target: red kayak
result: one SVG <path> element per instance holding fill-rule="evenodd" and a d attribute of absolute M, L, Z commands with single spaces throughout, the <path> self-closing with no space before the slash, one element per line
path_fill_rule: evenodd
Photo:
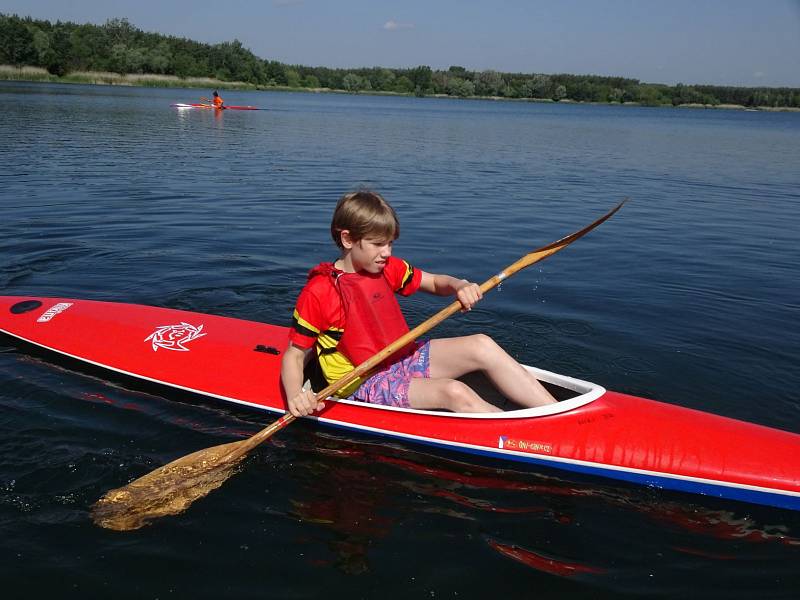
<path fill-rule="evenodd" d="M 556 405 L 486 414 L 465 414 L 384 407 L 346 400 L 326 403 L 326 409 L 312 419 L 327 425 L 468 454 L 480 455 L 508 463 L 551 467 L 657 487 L 791 509 L 800 510 L 800 435 L 612 391 L 596 384 L 529 367 L 560 401 Z M 20 347 L 46 354 L 50 359 L 100 369 L 110 376 L 158 385 L 168 395 L 170 388 L 280 414 L 287 410 L 279 379 L 281 357 L 288 341 L 288 328 L 193 312 L 120 303 L 58 298 L 0 296 L 0 332 L 13 339 Z"/>
<path fill-rule="evenodd" d="M 199 109 L 231 110 L 263 110 L 253 106 L 246 106 L 226 105 L 221 108 L 216 107 L 212 104 L 202 103 L 194 103 L 190 104 L 178 103 L 174 103 L 170 106 L 181 109 L 190 109 L 194 108 Z"/>

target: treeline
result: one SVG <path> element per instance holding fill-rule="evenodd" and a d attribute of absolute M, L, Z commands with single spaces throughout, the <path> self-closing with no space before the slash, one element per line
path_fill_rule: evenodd
<path fill-rule="evenodd" d="M 405 69 L 381 68 L 338 69 L 285 64 L 257 57 L 237 40 L 218 44 L 206 44 L 183 38 L 141 31 L 125 19 L 112 19 L 101 25 L 46 21 L 0 14 L 0 64 L 41 67 L 58 76 L 77 71 L 108 71 L 123 74 L 155 74 L 182 77 L 212 77 L 222 81 L 243 82 L 259 87 L 325 88 L 355 92 L 384 92 L 461 97 L 482 96 L 560 101 L 637 103 L 646 105 L 729 104 L 769 107 L 800 107 L 800 89 L 790 88 L 667 85 L 643 83 L 635 79 L 586 75 L 505 73 L 490 70 L 473 72 L 457 65 L 445 70 L 434 70 L 427 66 Z"/>
<path fill-rule="evenodd" d="M 135 27 L 126 19 L 113 19 L 100 26 L 59 21 L 55 23 L 10 15 L 0 15 L 0 63 L 41 67 L 58 76 L 75 71 L 109 71 L 124 74 L 129 73 L 174 75 L 180 77 L 214 77 L 227 81 L 243 81 L 255 84 L 266 85 L 284 75 L 285 67 L 278 62 L 260 60 L 237 41 L 211 45 L 176 37 L 144 32 Z"/>

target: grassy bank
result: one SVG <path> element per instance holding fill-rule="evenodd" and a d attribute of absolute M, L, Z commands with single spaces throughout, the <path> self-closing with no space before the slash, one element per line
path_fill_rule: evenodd
<path fill-rule="evenodd" d="M 17 67 L 9 65 L 0 65 L 0 81 L 20 81 L 109 85 L 169 88 L 187 88 L 288 91 L 312 93 L 353 93 L 342 89 L 281 86 L 259 86 L 239 81 L 223 81 L 218 79 L 194 77 L 183 78 L 175 76 L 151 74 L 122 74 L 111 72 L 98 72 L 80 71 L 72 72 L 60 77 L 49 73 L 46 69 L 28 66 Z M 786 107 L 750 107 L 728 104 L 712 105 L 695 103 L 679 105 L 675 108 L 719 109 L 800 112 L 800 108 Z M 464 99 L 474 99 L 525 102 L 555 102 L 550 99 L 524 98 L 509 98 L 494 96 L 471 96 Z M 356 93 L 374 95 L 414 96 L 406 93 L 375 91 L 361 91 Z M 458 98 L 450 95 L 436 94 L 429 97 L 442 98 Z M 564 99 L 559 103 L 568 104 L 578 104 L 574 100 Z M 637 102 L 627 102 L 623 105 L 640 106 Z M 660 105 L 672 108 L 671 104 Z"/>
<path fill-rule="evenodd" d="M 49 73 L 46 69 L 28 66 L 18 67 L 7 65 L 0 65 L 0 80 L 29 81 L 109 85 L 121 85 L 145 87 L 159 87 L 168 88 L 173 87 L 234 89 L 247 90 L 261 89 L 256 86 L 245 82 L 238 82 L 224 81 L 212 78 L 182 78 L 175 76 L 151 74 L 122 74 L 111 72 L 88 72 L 78 71 L 69 73 L 61 77 Z"/>

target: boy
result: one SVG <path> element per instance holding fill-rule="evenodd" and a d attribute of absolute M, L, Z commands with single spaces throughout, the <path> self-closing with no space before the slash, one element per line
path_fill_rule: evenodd
<path fill-rule="evenodd" d="M 394 294 L 407 296 L 419 290 L 441 296 L 456 296 L 467 312 L 483 297 L 478 285 L 449 275 L 426 273 L 391 255 L 393 241 L 399 237 L 399 222 L 393 208 L 378 194 L 368 190 L 344 195 L 338 202 L 331 222 L 331 235 L 342 253 L 334 263 L 322 263 L 310 271 L 308 280 L 297 301 L 287 349 L 282 360 L 281 378 L 291 414 L 304 417 L 324 407 L 311 390 L 303 390 L 303 369 L 308 352 L 314 349 L 325 377 L 329 382 L 335 381 L 409 330 Z M 376 373 L 363 380 L 358 380 L 339 392 L 340 396 L 371 403 L 415 409 L 445 409 L 457 412 L 499 412 L 499 408 L 487 402 L 457 378 L 472 371 L 483 371 L 502 394 L 525 408 L 556 402 L 539 381 L 487 336 L 479 334 L 411 344 L 385 361 Z"/>

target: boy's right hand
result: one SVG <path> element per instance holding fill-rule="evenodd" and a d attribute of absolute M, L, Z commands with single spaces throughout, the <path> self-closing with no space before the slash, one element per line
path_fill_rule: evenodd
<path fill-rule="evenodd" d="M 316 394 L 311 390 L 302 390 L 288 401 L 289 411 L 296 417 L 307 416 L 317 411 L 322 410 L 325 406 L 323 402 L 317 400 Z"/>

